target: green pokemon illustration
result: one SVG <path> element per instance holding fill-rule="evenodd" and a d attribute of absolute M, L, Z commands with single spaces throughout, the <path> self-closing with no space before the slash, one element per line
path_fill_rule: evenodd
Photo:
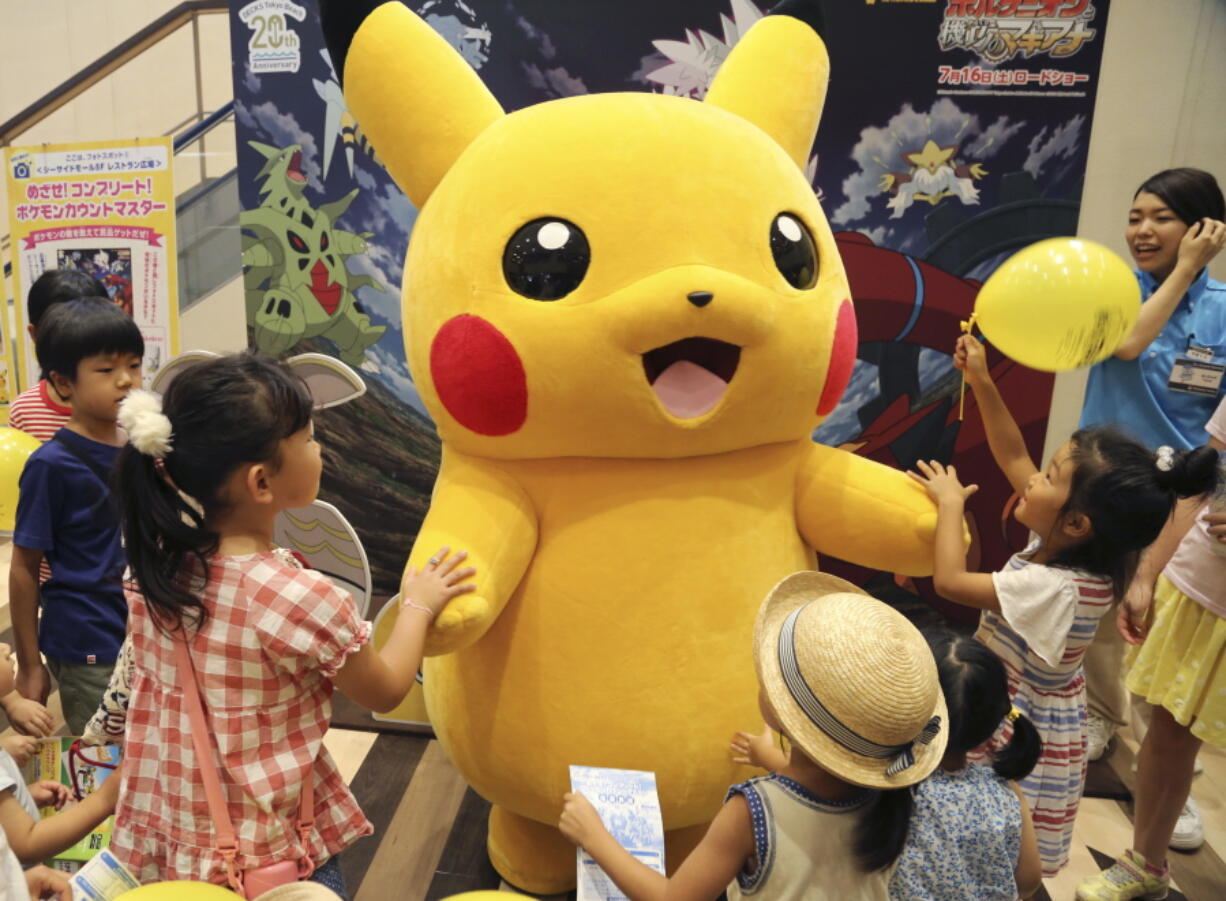
<path fill-rule="evenodd" d="M 321 336 L 335 342 L 342 362 L 359 367 L 366 359 L 366 351 L 386 331 L 386 326 L 372 326 L 369 317 L 361 311 L 354 293 L 365 284 L 381 292 L 387 289 L 370 275 L 349 273 L 344 259 L 366 251 L 368 233 L 357 234 L 333 227 L 335 222 L 346 211 L 359 192 L 356 188 L 337 200 L 314 208 L 303 195 L 308 180 L 302 171 L 302 146 L 279 148 L 253 141 L 248 144 L 268 159 L 260 174 L 260 207 L 240 213 L 247 319 L 254 332 L 254 344 L 262 351 L 276 355 L 287 351 L 303 339 Z"/>

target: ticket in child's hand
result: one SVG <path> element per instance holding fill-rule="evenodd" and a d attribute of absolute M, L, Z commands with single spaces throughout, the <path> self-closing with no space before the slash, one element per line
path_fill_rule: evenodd
<path fill-rule="evenodd" d="M 654 772 L 571 766 L 570 771 L 572 791 L 582 793 L 594 806 L 605 826 L 618 843 L 640 861 L 660 873 L 665 873 L 663 828 Z M 577 865 L 577 901 L 627 901 L 626 897 L 587 853 L 578 848 Z"/>
<path fill-rule="evenodd" d="M 87 862 L 70 880 L 74 901 L 113 901 L 132 889 L 138 888 L 139 884 L 130 872 L 112 856 L 109 851 L 104 850 Z"/>

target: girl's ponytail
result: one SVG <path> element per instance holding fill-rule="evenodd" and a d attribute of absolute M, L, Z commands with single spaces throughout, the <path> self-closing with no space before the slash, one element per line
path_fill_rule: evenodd
<path fill-rule="evenodd" d="M 148 605 L 158 615 L 155 620 L 172 631 L 189 624 L 197 628 L 204 623 L 207 613 L 200 599 L 184 581 L 183 574 L 197 567 L 201 577 L 207 573 L 207 555 L 216 549 L 218 536 L 205 528 L 202 514 L 186 501 L 168 481 L 161 457 L 155 458 L 129 446 L 122 451 L 117 466 L 116 496 L 121 498 L 122 528 L 128 565 Z"/>
<path fill-rule="evenodd" d="M 1159 486 L 1181 498 L 1207 494 L 1215 488 L 1218 477 L 1218 452 L 1213 448 L 1206 446 L 1187 451 L 1175 451 L 1167 447 L 1160 448 L 1156 455 L 1157 479 Z"/>
<path fill-rule="evenodd" d="M 993 770 L 1002 778 L 1012 781 L 1018 781 L 1031 774 L 1039 759 L 1042 748 L 1042 742 L 1038 730 L 1026 716 L 1019 714 L 1012 721 L 1013 730 L 1010 741 L 993 755 Z"/>
<path fill-rule="evenodd" d="M 1142 550 L 1153 543 L 1167 522 L 1178 499 L 1209 493 L 1216 483 L 1217 453 L 1209 447 L 1180 452 L 1164 446 L 1155 452 L 1111 427 L 1095 427 L 1078 430 L 1071 438 L 1071 458 L 1075 466 L 1063 514 L 1081 514 L 1088 518 L 1091 528 L 1087 540 L 1067 548 L 1049 561 L 1049 565 L 1085 570 L 1111 579 L 1116 596 L 1122 598 L 1133 576 Z"/>
<path fill-rule="evenodd" d="M 853 852 L 862 870 L 867 873 L 885 869 L 892 865 L 902 853 L 909 830 L 914 801 L 912 787 L 880 791 L 863 813 L 856 827 L 853 842 Z"/>
<path fill-rule="evenodd" d="M 1012 717 L 1013 733 L 1009 743 L 994 753 L 993 769 L 1002 779 L 1017 780 L 1029 775 L 1038 761 L 1042 747 L 1040 735 L 1032 722 L 1020 713 L 1014 715 L 1005 668 L 999 657 L 977 639 L 941 629 L 925 635 L 934 654 L 950 720 L 947 754 L 962 755 L 983 745 L 997 732 L 1006 717 Z"/>

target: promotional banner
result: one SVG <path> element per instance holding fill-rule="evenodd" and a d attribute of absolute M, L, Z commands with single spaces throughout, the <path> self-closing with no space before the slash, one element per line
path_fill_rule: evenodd
<path fill-rule="evenodd" d="M 807 173 L 835 230 L 850 280 L 860 331 L 859 359 L 843 402 L 816 432 L 816 439 L 907 469 L 918 459 L 955 460 L 964 479 L 982 486 L 969 505 L 975 541 L 972 566 L 999 567 L 1026 537 L 1010 519 L 1011 491 L 991 460 L 978 416 L 958 421 L 959 379 L 951 352 L 981 283 L 1008 254 L 1044 237 L 1075 234 L 1107 14 L 1107 0 L 862 0 L 825 3 L 831 67 L 830 93 Z M 360 370 L 370 389 L 362 399 L 319 416 L 326 457 L 324 493 L 352 521 L 368 547 L 377 594 L 390 595 L 429 501 L 440 446 L 405 365 L 400 292 L 404 255 L 417 211 L 391 180 L 346 106 L 336 72 L 320 37 L 316 4 L 286 0 L 237 1 L 231 10 L 248 324 L 253 345 L 271 353 L 313 349 L 334 355 Z M 615 4 L 566 4 L 544 0 L 410 0 L 409 5 L 462 54 L 507 110 L 587 92 L 644 91 L 701 99 L 728 50 L 766 10 L 747 0 L 628 0 Z M 1042 450 L 1053 377 L 1011 363 L 993 352 L 988 360 L 1034 456 Z M 949 613 L 927 584 L 861 571 L 824 558 L 822 567 L 893 592 L 899 585 Z"/>
<path fill-rule="evenodd" d="M 6 147 L 5 163 L 13 260 L 13 288 L 18 327 L 11 344 L 22 390 L 37 382 L 39 370 L 26 328 L 26 296 L 30 286 L 46 270 L 58 268 L 74 268 L 100 280 L 111 299 L 133 317 L 145 338 L 144 378 L 151 378 L 160 366 L 178 351 L 178 309 L 176 276 L 175 209 L 171 137 L 144 139 Z"/>

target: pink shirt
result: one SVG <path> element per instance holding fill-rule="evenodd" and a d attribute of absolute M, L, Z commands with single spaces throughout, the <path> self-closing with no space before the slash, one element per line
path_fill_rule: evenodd
<path fill-rule="evenodd" d="M 331 716 L 332 679 L 347 657 L 370 639 L 371 623 L 362 621 L 350 596 L 319 572 L 301 569 L 288 553 L 277 551 L 264 554 L 211 557 L 210 579 L 202 596 L 210 618 L 190 644 L 212 734 L 215 760 L 238 839 L 240 868 L 247 869 L 310 854 L 318 865 L 372 830 L 322 744 Z M 141 594 L 129 592 L 133 673 L 125 737 L 122 780 L 110 850 L 143 883 L 164 880 L 224 881 L 224 861 L 214 849 L 214 831 L 194 749 L 170 639 L 155 626 Z M 295 830 L 301 786 L 308 777 L 315 783 L 315 828 L 306 849 L 299 844 Z"/>
<path fill-rule="evenodd" d="M 48 383 L 44 380 L 40 380 L 37 385 L 30 387 L 19 395 L 9 406 L 8 425 L 27 433 L 45 443 L 61 428 L 66 425 L 71 415 L 71 408 L 56 401 L 50 394 Z"/>
<path fill-rule="evenodd" d="M 1226 556 L 1221 555 L 1218 541 L 1209 534 L 1203 510 L 1174 553 L 1163 574 L 1182 592 L 1218 616 L 1226 619 Z M 1226 444 L 1226 399 L 1222 399 L 1206 428 L 1209 435 Z M 1218 489 L 1226 492 L 1226 485 Z"/>

